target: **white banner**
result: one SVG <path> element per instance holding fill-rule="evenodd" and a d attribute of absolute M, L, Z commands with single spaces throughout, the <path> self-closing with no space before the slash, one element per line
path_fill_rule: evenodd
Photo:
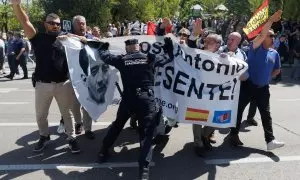
<path fill-rule="evenodd" d="M 184 45 L 179 45 L 176 37 L 170 35 L 174 44 L 174 52 L 175 58 L 173 62 L 156 68 L 155 87 L 155 94 L 157 100 L 163 108 L 163 112 L 165 116 L 171 119 L 175 119 L 180 122 L 185 123 L 199 124 L 221 128 L 234 127 L 236 123 L 237 110 L 240 86 L 239 76 L 247 70 L 247 65 L 244 61 L 228 56 L 220 57 L 220 55 L 197 49 L 192 49 Z M 106 73 L 100 72 L 103 65 L 95 49 L 85 46 L 73 39 L 69 39 L 63 42 L 66 47 L 67 56 L 71 79 L 77 96 L 80 102 L 86 109 L 95 121 L 106 109 L 108 105 L 118 100 L 120 96 L 113 83 L 119 79 L 114 67 L 110 67 Z M 151 53 L 160 56 L 164 56 L 162 46 L 164 44 L 163 37 L 147 36 L 131 36 L 127 37 L 109 38 L 102 41 L 110 43 L 110 50 L 112 54 L 125 54 L 125 42 L 127 39 L 134 38 L 138 39 L 143 53 Z M 79 55 L 81 50 L 85 49 L 92 65 L 90 65 L 86 74 L 79 63 L 83 57 Z M 101 99 L 100 96 L 105 94 L 105 102 L 99 103 L 91 103 L 91 99 L 95 99 L 92 92 L 95 92 L 96 100 Z M 104 87 L 103 83 L 97 86 L 97 82 L 105 81 L 106 78 L 107 88 Z M 97 64 L 98 70 L 93 69 L 93 64 Z M 87 77 L 86 82 L 82 77 L 82 73 Z"/>

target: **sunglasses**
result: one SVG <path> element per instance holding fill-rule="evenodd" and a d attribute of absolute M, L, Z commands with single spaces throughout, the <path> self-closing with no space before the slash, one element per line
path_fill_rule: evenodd
<path fill-rule="evenodd" d="M 61 26 L 61 23 L 54 22 L 52 21 L 48 21 L 50 22 L 45 22 L 48 24 L 54 26 L 54 25 Z"/>
<path fill-rule="evenodd" d="M 179 33 L 179 36 L 188 37 L 188 35 L 187 34 Z"/>

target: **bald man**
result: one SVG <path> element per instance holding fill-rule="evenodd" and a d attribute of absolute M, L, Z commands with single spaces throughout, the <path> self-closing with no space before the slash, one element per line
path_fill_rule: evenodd
<path fill-rule="evenodd" d="M 233 56 L 237 58 L 241 59 L 247 62 L 247 56 L 245 52 L 241 49 L 238 47 L 241 42 L 242 37 L 240 33 L 238 32 L 231 32 L 233 33 L 229 34 L 227 42 L 227 45 L 220 48 L 220 51 L 223 52 L 229 52 L 234 53 Z M 254 117 L 256 113 L 256 106 L 254 102 L 251 102 L 250 105 L 248 113 L 248 117 L 246 121 L 249 125 L 257 126 L 257 122 L 254 119 Z M 249 75 L 247 71 L 246 73 L 241 76 L 240 79 L 242 81 L 241 86 L 240 92 L 244 91 L 246 87 L 246 83 L 244 82 L 248 79 Z M 231 144 L 234 145 L 243 145 L 243 144 L 236 136 L 232 136 L 231 140 Z M 215 139 L 213 137 L 213 135 L 211 139 Z"/>

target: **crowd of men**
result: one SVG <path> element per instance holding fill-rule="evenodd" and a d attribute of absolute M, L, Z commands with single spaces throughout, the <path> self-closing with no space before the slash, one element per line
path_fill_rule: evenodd
<path fill-rule="evenodd" d="M 109 24 L 105 35 L 102 34 L 99 27 L 88 28 L 85 17 L 80 15 L 74 16 L 73 21 L 73 33 L 62 32 L 60 17 L 53 13 L 47 15 L 44 23 L 45 33 L 36 31 L 20 4 L 20 0 L 12 0 L 13 11 L 24 29 L 24 34 L 29 40 L 34 51 L 36 59 L 36 66 L 33 79 L 35 90 L 35 102 L 36 120 L 38 125 L 40 137 L 34 149 L 37 153 L 42 151 L 50 140 L 47 116 L 53 97 L 57 101 L 62 117 L 60 124 L 67 135 L 67 140 L 72 153 L 80 153 L 80 147 L 75 137 L 84 131 L 87 138 L 91 140 L 95 139 L 95 135 L 92 131 L 92 119 L 76 98 L 68 72 L 67 62 L 64 52 L 57 42 L 57 39 L 63 39 L 67 37 L 74 36 L 78 38 L 84 43 L 89 39 L 99 40 L 105 38 L 127 35 L 140 35 L 145 34 L 161 36 L 175 31 L 173 30 L 179 27 L 166 18 L 157 23 L 151 23 L 143 24 L 137 21 L 126 25 L 122 23 L 119 29 L 113 24 Z M 250 107 L 247 122 L 251 125 L 257 126 L 254 116 L 257 107 L 261 116 L 267 150 L 271 150 L 282 147 L 284 143 L 275 139 L 272 128 L 272 119 L 270 113 L 270 96 L 269 85 L 271 78 L 280 74 L 281 62 L 280 50 L 287 39 L 283 33 L 276 35 L 271 28 L 274 23 L 279 22 L 281 17 L 281 11 L 277 11 L 267 21 L 262 31 L 254 40 L 247 42 L 247 48 L 243 46 L 243 35 L 238 32 L 230 32 L 225 43 L 221 35 L 203 28 L 201 18 L 191 22 L 192 29 L 181 27 L 176 34 L 181 44 L 186 44 L 192 48 L 197 48 L 219 54 L 233 56 L 243 60 L 248 63 L 249 69 L 240 78 L 241 86 L 236 127 L 230 129 L 230 142 L 232 146 L 242 146 L 243 142 L 239 138 L 239 131 L 245 107 L 250 103 Z M 155 109 L 153 85 L 154 74 L 152 70 L 156 59 L 150 55 L 145 55 L 140 52 L 138 41 L 130 38 L 126 43 L 126 56 L 115 56 L 108 53 L 109 43 L 104 43 L 99 49 L 99 53 L 104 62 L 116 67 L 121 73 L 124 90 L 116 119 L 112 124 L 103 142 L 97 157 L 99 163 L 105 162 L 109 157 L 109 150 L 133 112 L 137 115 L 140 138 L 139 179 L 149 179 L 149 165 L 152 154 L 152 140 L 155 127 L 154 121 L 158 113 Z M 24 79 L 28 78 L 26 66 L 25 44 L 20 33 L 8 33 L 7 48 L 7 55 L 11 73 L 6 78 L 14 79 L 19 63 L 24 72 Z M 211 149 L 216 140 L 213 127 L 204 127 L 200 125 L 193 125 L 194 142 L 195 146 L 194 151 L 198 156 L 203 157 L 206 151 Z M 299 53 L 300 40 L 299 27 L 297 27 L 288 35 L 293 36 L 293 49 L 295 60 L 300 62 Z M 173 61 L 173 47 L 171 39 L 165 38 L 164 49 L 168 56 L 167 62 Z M 144 63 L 134 63 L 125 66 L 127 60 L 133 61 L 138 60 Z M 276 36 L 279 37 L 278 53 L 274 48 L 276 48 Z M 0 45 L 5 47 L 4 42 L 0 41 Z M 3 55 L 6 52 L 3 47 Z M 73 123 L 74 116 L 75 127 Z"/>

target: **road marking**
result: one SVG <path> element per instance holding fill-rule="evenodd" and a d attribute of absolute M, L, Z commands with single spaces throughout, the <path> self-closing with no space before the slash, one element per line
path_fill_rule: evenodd
<path fill-rule="evenodd" d="M 32 82 L 30 81 L 19 81 L 21 80 L 13 81 L 7 81 L 1 82 L 1 79 L 0 81 L 1 83 L 14 84 L 32 84 Z"/>
<path fill-rule="evenodd" d="M 17 90 L 19 88 L 0 88 L 0 93 L 9 93 L 9 92 Z"/>
<path fill-rule="evenodd" d="M 19 89 L 14 91 L 18 92 L 34 92 L 36 90 L 32 89 Z"/>
<path fill-rule="evenodd" d="M 37 126 L 37 123 L 33 122 L 28 122 L 26 123 L 0 123 L 0 127 L 33 127 Z M 111 124 L 113 122 L 97 122 L 92 124 L 94 125 L 92 126 L 107 126 Z M 59 124 L 59 122 L 55 123 L 48 123 L 50 127 L 51 126 L 58 126 Z"/>
<path fill-rule="evenodd" d="M 300 98 L 295 98 L 297 99 L 294 98 L 292 99 L 276 99 L 277 101 L 284 102 L 293 102 L 300 101 Z"/>
<path fill-rule="evenodd" d="M 0 88 L 0 93 L 4 93 L 15 92 L 34 92 L 34 89 L 25 89 L 11 88 Z"/>
<path fill-rule="evenodd" d="M 0 102 L 0 105 L 19 105 L 30 104 L 30 102 Z"/>
<path fill-rule="evenodd" d="M 139 166 L 137 162 L 121 163 L 123 162 L 117 162 L 115 163 L 107 163 L 99 164 L 95 163 L 89 164 L 30 164 L 10 165 L 0 165 L 0 171 L 11 171 L 30 170 L 48 170 L 57 169 L 61 170 L 66 169 L 90 169 L 113 168 L 124 168 L 137 167 Z M 155 166 L 155 163 L 150 163 L 150 166 Z"/>
<path fill-rule="evenodd" d="M 273 156 L 275 157 L 266 157 L 254 158 L 250 158 L 234 159 L 217 159 L 205 160 L 205 163 L 211 165 L 216 165 L 233 164 L 242 164 L 257 163 L 261 163 L 278 162 L 287 162 L 296 161 L 300 161 L 300 156 L 285 156 L 277 157 Z"/>

